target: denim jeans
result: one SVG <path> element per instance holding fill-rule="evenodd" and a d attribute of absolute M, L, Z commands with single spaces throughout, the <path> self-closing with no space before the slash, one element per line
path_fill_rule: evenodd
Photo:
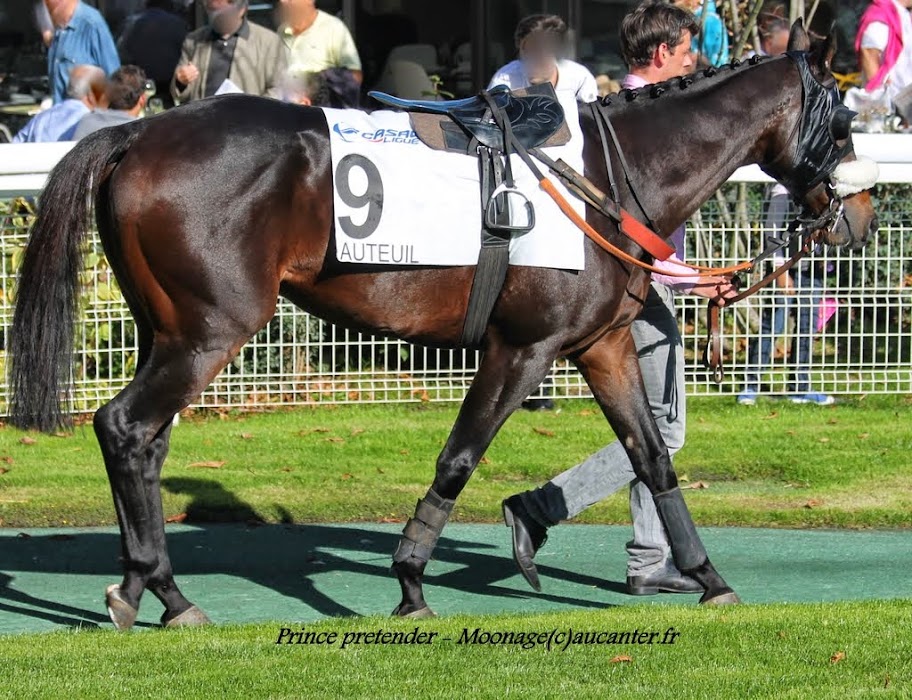
<path fill-rule="evenodd" d="M 788 361 L 789 365 L 789 393 L 804 394 L 811 391 L 809 372 L 813 339 L 816 332 L 817 318 L 823 285 L 820 279 L 809 269 L 796 272 L 792 277 L 796 293 L 792 295 L 780 294 L 761 313 L 760 335 L 751 340 L 748 352 L 748 369 L 745 390 L 759 392 L 761 375 L 770 364 L 776 338 L 784 333 L 790 309 L 796 305 L 796 326 L 792 337 Z"/>

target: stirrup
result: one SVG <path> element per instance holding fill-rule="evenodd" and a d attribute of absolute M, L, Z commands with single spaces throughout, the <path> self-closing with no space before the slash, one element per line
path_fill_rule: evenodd
<path fill-rule="evenodd" d="M 527 233 L 535 227 L 535 217 L 534 206 L 527 196 L 517 188 L 509 186 L 505 183 L 501 183 L 492 193 L 485 208 L 485 228 L 489 230 L 505 231 L 512 233 Z M 508 206 L 510 196 L 515 196 L 521 198 L 526 210 L 526 224 L 520 225 L 515 225 L 511 223 L 503 224 L 496 221 L 497 198 L 503 194 L 503 204 Z"/>

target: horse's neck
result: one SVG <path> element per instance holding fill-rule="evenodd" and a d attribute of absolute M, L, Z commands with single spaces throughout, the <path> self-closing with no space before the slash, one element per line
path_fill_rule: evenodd
<path fill-rule="evenodd" d="M 661 234 L 667 236 L 688 219 L 739 167 L 757 162 L 764 156 L 761 142 L 773 119 L 780 115 L 789 98 L 788 90 L 780 76 L 775 94 L 764 93 L 758 84 L 756 91 L 745 90 L 745 81 L 751 79 L 749 71 L 758 69 L 744 69 L 744 74 L 737 74 L 719 85 L 706 84 L 706 89 L 688 88 L 673 96 L 655 98 L 655 103 L 628 115 L 620 115 L 616 122 L 622 143 L 644 143 L 638 154 L 625 148 L 637 186 L 637 194 Z M 763 94 L 763 99 L 749 100 L 752 94 Z M 637 210 L 635 202 L 627 202 L 632 212 Z M 741 99 L 735 99 L 739 90 L 742 94 Z M 771 81 L 759 80 L 765 86 Z"/>

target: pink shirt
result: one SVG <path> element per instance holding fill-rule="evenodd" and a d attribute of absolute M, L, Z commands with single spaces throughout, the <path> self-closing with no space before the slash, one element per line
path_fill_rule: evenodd
<path fill-rule="evenodd" d="M 675 247 L 675 253 L 666 261 L 655 261 L 654 267 L 678 273 L 686 272 L 687 268 L 674 264 L 675 259 L 679 262 L 684 259 L 685 251 L 684 237 L 686 226 L 682 225 L 674 231 L 668 239 L 668 243 Z M 688 294 L 699 280 L 699 275 L 695 273 L 686 277 L 671 276 L 653 273 L 653 280 L 667 286 L 677 292 Z M 621 84 L 624 89 L 637 89 L 650 83 L 639 76 L 627 73 Z"/>

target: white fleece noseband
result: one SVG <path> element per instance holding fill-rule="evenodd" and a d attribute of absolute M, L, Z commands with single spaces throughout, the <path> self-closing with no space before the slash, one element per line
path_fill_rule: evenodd
<path fill-rule="evenodd" d="M 853 161 L 846 161 L 839 164 L 833 172 L 830 178 L 833 188 L 837 196 L 846 197 L 870 189 L 876 185 L 879 175 L 879 165 L 873 160 L 866 157 L 858 157 Z"/>

